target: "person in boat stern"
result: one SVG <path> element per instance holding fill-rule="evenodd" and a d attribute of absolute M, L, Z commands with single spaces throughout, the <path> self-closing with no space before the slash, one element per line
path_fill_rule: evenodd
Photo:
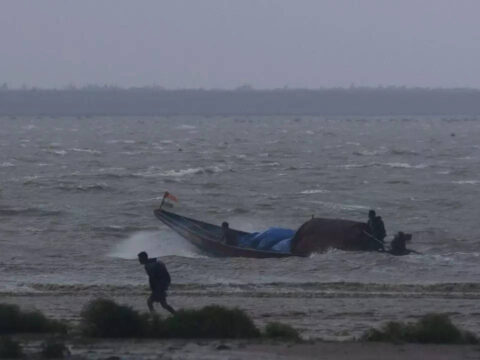
<path fill-rule="evenodd" d="M 372 236 L 383 244 L 384 244 L 384 239 L 386 236 L 386 232 L 385 228 L 384 223 L 381 217 L 376 215 L 376 213 L 374 210 L 370 210 L 368 214 L 369 219 L 367 223 L 369 227 Z"/>
<path fill-rule="evenodd" d="M 166 302 L 167 290 L 170 284 L 171 280 L 169 273 L 164 263 L 156 258 L 149 258 L 147 252 L 143 251 L 138 254 L 138 257 L 140 264 L 144 265 L 145 270 L 149 278 L 149 284 L 152 292 L 146 301 L 150 312 L 155 312 L 153 304 L 155 302 L 159 302 L 161 306 L 172 314 L 176 311 Z"/>

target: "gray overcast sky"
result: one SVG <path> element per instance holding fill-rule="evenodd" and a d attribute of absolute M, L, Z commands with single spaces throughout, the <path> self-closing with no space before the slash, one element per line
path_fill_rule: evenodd
<path fill-rule="evenodd" d="M 12 0 L 0 0 L 0 83 L 6 82 L 11 86 L 63 87 L 68 84 L 113 84 L 121 86 L 159 85 L 169 88 L 232 88 L 249 83 L 256 88 L 301 87 L 312 88 L 355 85 L 360 86 L 394 85 L 444 87 L 480 87 L 480 0 L 216 0 Z"/>

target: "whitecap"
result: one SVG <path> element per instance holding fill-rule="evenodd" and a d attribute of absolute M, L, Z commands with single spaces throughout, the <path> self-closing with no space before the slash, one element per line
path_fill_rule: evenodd
<path fill-rule="evenodd" d="M 386 153 L 385 152 L 385 150 L 371 150 L 373 151 L 365 150 L 359 150 L 361 151 L 357 151 L 353 152 L 354 155 L 365 156 L 374 156 L 378 155 Z"/>
<path fill-rule="evenodd" d="M 169 170 L 162 173 L 160 174 L 163 176 L 181 177 L 182 176 L 194 174 L 211 173 L 217 173 L 222 171 L 220 167 L 216 166 L 211 166 L 213 167 L 201 168 L 191 168 L 179 170 Z"/>
<path fill-rule="evenodd" d="M 70 149 L 75 152 L 83 152 L 93 154 L 101 154 L 101 152 L 97 150 L 91 149 L 75 148 Z"/>
<path fill-rule="evenodd" d="M 261 166 L 270 167 L 275 167 L 280 165 L 280 163 L 278 162 L 268 162 L 261 164 Z"/>
<path fill-rule="evenodd" d="M 0 167 L 14 167 L 15 165 L 13 163 L 9 162 L 2 162 L 4 163 L 0 163 Z"/>
<path fill-rule="evenodd" d="M 362 210 L 369 209 L 369 207 L 361 205 L 349 204 L 334 203 L 334 202 L 319 201 L 313 200 L 312 203 L 315 203 L 327 208 L 333 209 L 352 210 Z"/>
<path fill-rule="evenodd" d="M 134 144 L 135 142 L 135 140 L 124 140 L 118 139 L 115 139 L 111 140 L 107 140 L 106 143 L 109 144 L 115 144 L 119 143 L 128 144 Z"/>
<path fill-rule="evenodd" d="M 304 132 L 308 135 L 312 135 L 316 134 L 312 131 L 310 130 L 308 130 Z"/>
<path fill-rule="evenodd" d="M 458 181 L 453 181 L 454 184 L 465 185 L 476 185 L 480 183 L 480 181 L 478 180 L 462 180 Z"/>
<path fill-rule="evenodd" d="M 125 155 L 132 156 L 143 154 L 146 152 L 144 151 L 122 151 L 124 152 L 120 152 L 120 153 Z"/>
<path fill-rule="evenodd" d="M 407 168 L 422 169 L 427 167 L 427 165 L 425 164 L 412 165 L 408 163 L 385 163 L 384 165 L 394 168 Z"/>
<path fill-rule="evenodd" d="M 176 128 L 176 129 L 185 130 L 191 130 L 196 129 L 196 127 L 192 125 L 189 125 L 183 124 L 177 127 Z"/>
<path fill-rule="evenodd" d="M 67 151 L 65 150 L 58 150 L 49 149 L 45 150 L 42 150 L 45 152 L 57 155 L 59 155 L 63 156 L 67 154 Z"/>
<path fill-rule="evenodd" d="M 306 190 L 299 192 L 302 194 L 311 194 L 322 193 L 326 193 L 330 191 L 327 190 L 317 189 L 314 189 L 310 190 Z"/>
<path fill-rule="evenodd" d="M 125 171 L 126 169 L 122 167 L 111 167 L 109 168 L 101 168 L 97 171 L 104 173 L 104 172 L 119 171 Z"/>
<path fill-rule="evenodd" d="M 371 166 L 375 164 L 342 164 L 344 165 L 339 165 L 338 167 L 347 169 L 354 168 L 361 168 Z"/>
<path fill-rule="evenodd" d="M 180 177 L 188 175 L 203 174 L 211 174 L 220 172 L 223 170 L 217 166 L 212 166 L 210 167 L 202 168 L 202 167 L 182 169 L 178 170 L 174 170 L 158 171 L 158 168 L 152 167 L 146 171 L 134 174 L 135 176 L 146 177 L 157 177 L 161 176 L 168 177 Z"/>
<path fill-rule="evenodd" d="M 369 209 L 369 207 L 361 205 L 354 205 L 340 204 L 340 208 L 346 210 L 364 210 Z"/>

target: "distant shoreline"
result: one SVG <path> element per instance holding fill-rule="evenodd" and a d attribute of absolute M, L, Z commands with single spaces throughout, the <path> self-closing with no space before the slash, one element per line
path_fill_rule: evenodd
<path fill-rule="evenodd" d="M 434 116 L 475 116 L 480 115 L 480 89 L 439 89 L 417 88 L 348 88 L 310 90 L 296 89 L 258 90 L 249 89 L 225 90 L 167 90 L 160 88 L 134 88 L 126 89 L 110 87 L 87 87 L 80 89 L 12 89 L 0 88 L 0 116 L 164 116 L 187 115 L 214 116 L 248 116 L 252 115 L 266 116 L 275 115 L 298 116 L 405 116 L 409 115 Z"/>

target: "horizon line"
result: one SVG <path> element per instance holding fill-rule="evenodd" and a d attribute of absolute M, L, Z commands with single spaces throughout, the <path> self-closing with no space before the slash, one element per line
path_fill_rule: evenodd
<path fill-rule="evenodd" d="M 402 90 L 406 91 L 411 90 L 441 90 L 448 91 L 457 90 L 480 91 L 480 87 L 471 87 L 467 86 L 459 87 L 441 87 L 418 86 L 394 85 L 360 86 L 353 85 L 347 86 L 317 87 L 319 88 L 301 87 L 288 87 L 288 86 L 276 88 L 256 88 L 248 84 L 238 86 L 234 88 L 211 88 L 203 87 L 197 88 L 193 87 L 187 88 L 169 88 L 159 85 L 125 86 L 121 86 L 113 84 L 90 84 L 79 86 L 72 84 L 66 85 L 62 87 L 44 87 L 23 85 L 19 87 L 10 87 L 7 83 L 3 83 L 0 87 L 0 91 L 66 91 L 99 90 L 145 90 L 168 91 L 213 91 L 236 92 L 241 92 L 256 91 L 260 92 L 267 91 L 317 91 L 340 90 Z"/>

